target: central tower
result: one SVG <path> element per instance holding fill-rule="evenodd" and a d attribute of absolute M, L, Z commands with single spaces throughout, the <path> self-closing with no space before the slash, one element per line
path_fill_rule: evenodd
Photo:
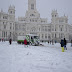
<path fill-rule="evenodd" d="M 28 10 L 36 10 L 36 0 L 28 0 Z"/>

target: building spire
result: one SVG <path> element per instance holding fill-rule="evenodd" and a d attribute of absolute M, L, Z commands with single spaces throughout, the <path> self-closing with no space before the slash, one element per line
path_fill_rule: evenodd
<path fill-rule="evenodd" d="M 36 10 L 36 0 L 28 0 L 28 10 Z"/>

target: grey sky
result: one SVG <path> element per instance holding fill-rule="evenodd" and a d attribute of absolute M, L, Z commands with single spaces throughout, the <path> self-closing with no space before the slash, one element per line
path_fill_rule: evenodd
<path fill-rule="evenodd" d="M 59 14 L 59 16 L 63 16 L 64 14 L 68 16 L 69 22 L 70 23 L 72 24 L 72 0 L 36 0 L 36 7 L 38 11 L 39 12 L 41 17 L 44 18 L 48 18 L 48 22 L 50 22 L 51 18 L 51 14 L 52 10 L 57 9 L 57 10 Z M 25 16 L 26 11 L 28 8 L 28 0 L 0 0 L 0 11 L 1 9 L 2 8 L 4 12 L 8 12 L 8 7 L 11 5 L 9 4 L 14 5 L 15 5 L 16 13 L 16 17 L 21 16 Z"/>

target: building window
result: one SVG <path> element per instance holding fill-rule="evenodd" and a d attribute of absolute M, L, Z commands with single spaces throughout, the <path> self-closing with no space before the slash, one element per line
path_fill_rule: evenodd
<path fill-rule="evenodd" d="M 3 36 L 3 30 L 2 32 L 2 38 Z"/>
<path fill-rule="evenodd" d="M 42 35 L 42 39 L 44 37 L 43 33 Z"/>
<path fill-rule="evenodd" d="M 11 36 L 11 31 L 10 33 L 10 38 Z"/>
<path fill-rule="evenodd" d="M 11 29 L 12 23 L 10 23 L 10 31 Z"/>
<path fill-rule="evenodd" d="M 55 30 L 56 32 L 56 29 Z"/>
<path fill-rule="evenodd" d="M 4 33 L 4 38 L 5 36 L 5 31 Z"/>
<path fill-rule="evenodd" d="M 47 26 L 45 26 L 45 31 L 47 31 Z"/>
<path fill-rule="evenodd" d="M 47 39 L 47 34 L 45 34 L 45 38 Z"/>
<path fill-rule="evenodd" d="M 34 10 L 34 4 L 31 4 L 31 9 Z"/>
<path fill-rule="evenodd" d="M 56 35 L 55 33 L 55 37 L 56 39 Z"/>
<path fill-rule="evenodd" d="M 6 25 L 4 25 L 4 29 L 6 29 Z"/>
<path fill-rule="evenodd" d="M 29 15 L 32 16 L 36 16 L 33 14 Z"/>
<path fill-rule="evenodd" d="M 50 35 L 49 34 L 48 39 L 50 39 Z"/>
<path fill-rule="evenodd" d="M 12 10 L 10 13 L 12 14 Z"/>
<path fill-rule="evenodd" d="M 3 23 L 4 25 L 4 22 Z"/>
<path fill-rule="evenodd" d="M 51 16 L 54 17 L 54 15 Z"/>
<path fill-rule="evenodd" d="M 52 38 L 54 38 L 54 34 L 52 34 Z"/>
<path fill-rule="evenodd" d="M 6 33 L 6 38 L 7 36 L 7 31 Z"/>
<path fill-rule="evenodd" d="M 8 17 L 7 16 L 3 16 L 3 19 L 8 19 Z"/>
<path fill-rule="evenodd" d="M 61 30 L 62 32 L 62 27 Z"/>
<path fill-rule="evenodd" d="M 11 31 L 11 27 L 10 25 L 10 29 Z"/>
<path fill-rule="evenodd" d="M 34 21 L 37 22 L 37 20 Z"/>
<path fill-rule="evenodd" d="M 39 30 L 40 32 L 40 27 Z"/>
<path fill-rule="evenodd" d="M 56 15 L 55 16 L 56 18 Z"/>

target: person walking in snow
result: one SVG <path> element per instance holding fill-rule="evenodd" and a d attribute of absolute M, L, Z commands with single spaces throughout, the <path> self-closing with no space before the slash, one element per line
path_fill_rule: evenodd
<path fill-rule="evenodd" d="M 72 39 L 71 41 L 71 48 L 72 46 Z"/>
<path fill-rule="evenodd" d="M 2 37 L 2 41 L 3 43 L 3 39 Z"/>
<path fill-rule="evenodd" d="M 60 45 L 61 43 L 62 52 L 64 52 L 64 40 L 61 39 Z"/>
<path fill-rule="evenodd" d="M 51 45 L 51 40 L 50 43 Z"/>
<path fill-rule="evenodd" d="M 52 45 L 54 45 L 53 40 L 52 41 Z"/>
<path fill-rule="evenodd" d="M 10 37 L 9 42 L 10 46 L 12 43 L 12 39 Z"/>
<path fill-rule="evenodd" d="M 25 38 L 24 43 L 25 48 L 27 44 L 27 40 Z"/>
<path fill-rule="evenodd" d="M 67 46 L 66 48 L 67 42 L 65 38 L 64 39 L 64 49 L 68 50 L 67 49 Z"/>
<path fill-rule="evenodd" d="M 1 38 L 0 40 L 1 42 Z"/>
<path fill-rule="evenodd" d="M 49 45 L 49 40 L 48 43 Z"/>

